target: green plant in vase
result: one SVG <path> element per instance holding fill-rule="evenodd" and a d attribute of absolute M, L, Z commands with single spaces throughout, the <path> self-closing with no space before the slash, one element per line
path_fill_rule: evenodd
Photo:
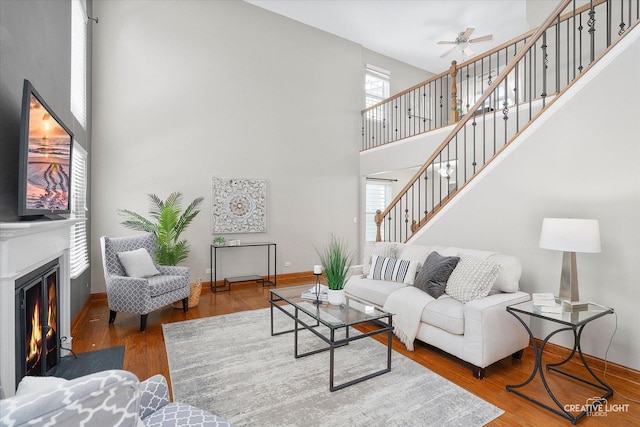
<path fill-rule="evenodd" d="M 156 247 L 153 255 L 156 262 L 161 265 L 174 266 L 187 258 L 189 251 L 188 241 L 179 238 L 200 211 L 199 206 L 204 199 L 200 196 L 193 201 L 182 211 L 182 192 L 173 192 L 164 201 L 154 194 L 149 194 L 150 204 L 149 214 L 152 219 L 148 219 L 137 213 L 124 209 L 119 209 L 118 213 L 126 219 L 121 224 L 130 229 L 152 233 L 156 236 Z"/>
<path fill-rule="evenodd" d="M 316 251 L 318 255 L 323 268 L 323 274 L 329 290 L 329 302 L 333 304 L 341 304 L 344 300 L 344 288 L 350 276 L 353 260 L 353 256 L 345 241 L 338 238 L 331 233 L 328 245 L 321 251 Z"/>

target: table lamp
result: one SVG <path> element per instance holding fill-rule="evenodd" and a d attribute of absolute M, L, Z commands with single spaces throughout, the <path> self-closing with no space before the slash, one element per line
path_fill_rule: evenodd
<path fill-rule="evenodd" d="M 582 311 L 588 309 L 588 303 L 579 301 L 576 252 L 589 253 L 597 253 L 601 252 L 599 225 L 598 220 L 588 219 L 560 218 L 544 218 L 539 243 L 540 248 L 563 251 L 563 257 L 560 282 L 559 298 L 565 311 Z"/>

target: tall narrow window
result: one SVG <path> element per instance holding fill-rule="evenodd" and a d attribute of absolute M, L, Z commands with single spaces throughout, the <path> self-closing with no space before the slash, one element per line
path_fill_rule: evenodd
<path fill-rule="evenodd" d="M 71 217 L 81 220 L 72 225 L 70 239 L 71 243 L 70 256 L 70 275 L 72 279 L 77 277 L 85 270 L 89 267 L 89 263 L 87 239 L 86 212 L 87 166 L 87 152 L 80 146 L 74 142 L 72 158 L 73 160 L 72 166 L 71 183 L 71 204 L 72 208 Z"/>
<path fill-rule="evenodd" d="M 385 211 L 384 210 L 391 200 L 391 183 L 387 181 L 381 181 L 371 180 L 366 183 L 366 190 L 365 213 L 366 217 L 365 224 L 366 229 L 365 232 L 366 241 L 375 241 L 377 229 L 374 218 L 377 210 Z M 384 240 L 384 234 L 381 239 Z M 380 233 L 384 233 L 383 229 Z"/>
<path fill-rule="evenodd" d="M 389 97 L 389 88 L 390 72 L 371 65 L 367 65 L 365 77 L 366 108 L 367 108 Z"/>
<path fill-rule="evenodd" d="M 71 23 L 71 95 L 71 112 L 84 129 L 86 129 L 86 114 L 87 108 L 86 104 L 87 42 L 87 29 L 86 0 L 72 0 L 71 5 L 72 16 Z"/>

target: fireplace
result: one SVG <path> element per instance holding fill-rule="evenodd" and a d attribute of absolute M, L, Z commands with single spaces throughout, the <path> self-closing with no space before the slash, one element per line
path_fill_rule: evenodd
<path fill-rule="evenodd" d="M 16 322 L 16 384 L 25 376 L 44 376 L 57 365 L 60 357 L 58 318 L 59 306 L 58 300 L 60 268 L 58 258 L 38 268 L 32 272 L 16 280 L 15 304 Z"/>
<path fill-rule="evenodd" d="M 50 297 L 57 300 L 55 311 L 50 309 L 49 314 L 56 314 L 54 322 L 48 321 L 49 315 L 37 310 L 41 319 L 47 319 L 45 324 L 54 330 L 45 332 L 57 334 L 55 340 L 49 341 L 56 345 L 58 349 L 49 348 L 49 354 L 44 365 L 44 371 L 54 361 L 68 354 L 68 350 L 60 347 L 60 341 L 66 338 L 65 347 L 72 348 L 71 324 L 70 260 L 70 228 L 80 220 L 73 219 L 54 221 L 0 222 L 0 383 L 6 397 L 14 396 L 17 384 L 16 379 L 22 375 L 18 369 L 18 360 L 24 360 L 20 352 L 24 351 L 26 361 L 26 347 L 22 351 L 22 344 L 16 343 L 16 336 L 21 327 L 15 300 L 18 283 L 24 278 L 34 279 L 31 274 L 42 269 L 46 269 L 49 263 L 57 261 L 59 266 L 56 272 L 57 287 L 50 291 L 46 279 L 47 287 L 41 291 L 48 307 Z M 52 275 L 46 275 L 50 280 Z"/>

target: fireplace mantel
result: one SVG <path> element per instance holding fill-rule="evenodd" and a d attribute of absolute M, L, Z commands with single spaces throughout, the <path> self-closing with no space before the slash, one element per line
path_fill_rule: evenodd
<path fill-rule="evenodd" d="M 68 337 L 64 347 L 70 347 L 71 342 L 70 329 L 70 231 L 71 226 L 82 220 L 72 219 L 49 221 L 0 222 L 0 379 L 5 395 L 10 396 L 14 395 L 16 386 L 15 375 L 15 312 L 14 299 L 16 280 L 52 260 L 59 259 L 60 265 L 60 314 L 59 337 Z"/>

